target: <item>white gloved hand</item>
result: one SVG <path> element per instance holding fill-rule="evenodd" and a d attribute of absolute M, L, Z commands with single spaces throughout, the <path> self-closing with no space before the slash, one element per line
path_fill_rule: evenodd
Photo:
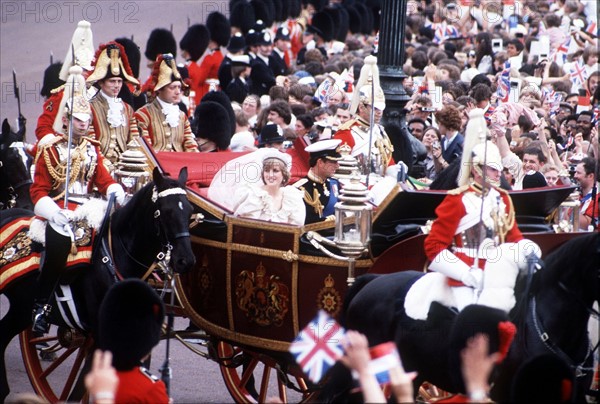
<path fill-rule="evenodd" d="M 114 193 L 116 198 L 116 202 L 120 205 L 123 205 L 125 201 L 125 193 L 121 185 L 119 184 L 111 184 L 107 189 L 107 193 L 108 197 L 109 195 Z"/>
<path fill-rule="evenodd" d="M 53 214 L 51 221 L 56 224 L 62 227 L 69 224 L 73 217 L 73 213 L 67 209 L 61 209 Z"/>
<path fill-rule="evenodd" d="M 315 49 L 316 47 L 316 42 L 314 40 L 310 40 L 305 46 L 307 51 L 310 50 Z"/>
<path fill-rule="evenodd" d="M 478 268 L 471 268 L 465 272 L 461 278 L 461 282 L 468 286 L 479 290 L 482 289 L 483 283 L 483 271 Z"/>
<path fill-rule="evenodd" d="M 519 268 L 523 269 L 527 267 L 528 259 L 530 254 L 534 254 L 537 259 L 540 259 L 542 255 L 541 249 L 534 241 L 527 239 L 523 239 L 516 243 L 517 252 L 516 255 L 517 261 Z"/>

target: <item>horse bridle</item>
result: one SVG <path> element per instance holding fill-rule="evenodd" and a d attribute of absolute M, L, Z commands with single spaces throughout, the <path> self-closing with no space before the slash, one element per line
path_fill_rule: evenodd
<path fill-rule="evenodd" d="M 25 185 L 32 184 L 32 178 L 28 178 L 16 184 L 11 184 L 9 183 L 6 189 L 9 197 L 8 204 L 8 208 L 14 208 L 19 195 L 15 192 L 19 189 Z M 4 165 L 2 161 L 0 161 L 0 169 L 2 169 Z"/>
<path fill-rule="evenodd" d="M 158 192 L 156 188 L 157 187 L 153 187 L 152 201 L 156 204 L 159 198 L 161 198 L 173 195 L 187 195 L 187 192 L 183 189 L 178 187 L 176 188 L 171 188 Z M 161 214 L 160 209 L 157 208 L 154 213 L 155 225 L 157 229 L 157 235 L 160 237 L 162 227 L 162 223 L 160 219 Z M 189 231 L 183 231 L 172 236 L 174 240 L 185 237 L 189 237 L 190 235 Z M 163 230 L 162 232 L 164 235 L 164 246 L 170 246 L 170 249 L 172 249 L 167 232 Z"/>

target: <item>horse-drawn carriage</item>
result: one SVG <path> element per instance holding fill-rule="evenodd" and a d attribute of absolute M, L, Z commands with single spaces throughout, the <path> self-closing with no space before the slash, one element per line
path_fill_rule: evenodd
<path fill-rule="evenodd" d="M 333 234 L 334 222 L 324 222 L 302 226 L 288 225 L 234 217 L 230 212 L 206 198 L 206 189 L 218 168 L 235 154 L 152 153 L 147 151 L 151 167 L 176 175 L 185 166 L 188 170 L 186 193 L 196 215 L 201 213 L 204 219 L 194 221 L 190 230 L 191 246 L 197 263 L 192 270 L 174 276 L 174 296 L 165 279 L 167 274 L 154 274 L 148 281 L 167 294 L 164 299 L 169 304 L 171 295 L 176 303 L 169 306 L 175 313 L 189 318 L 201 330 L 193 335 L 204 339 L 207 347 L 206 355 L 218 363 L 226 386 L 236 402 L 263 402 L 267 396 L 277 395 L 286 402 L 289 388 L 299 390 L 305 399 L 313 391 L 288 352 L 289 344 L 320 308 L 335 317 L 340 314 L 349 278 L 369 272 L 388 273 L 408 269 L 423 270 L 425 263 L 421 227 L 435 217 L 434 210 L 444 196 L 443 192 L 405 190 L 398 185 L 378 208 L 373 220 L 372 242 L 369 254 L 357 260 L 350 274 L 347 262 L 333 258 L 319 251 L 307 238 L 308 232 L 316 232 L 326 237 Z M 52 401 L 77 396 L 77 380 L 92 343 L 89 336 L 66 327 L 53 328 L 55 335 L 41 338 L 27 329 L 19 335 L 27 373 L 37 393 Z M 572 191 L 572 186 L 542 191 L 523 191 L 513 193 L 518 220 L 527 236 L 539 243 L 545 255 L 574 234 L 554 234 L 544 220 Z M 294 156 L 293 174 L 296 178 L 304 175 L 308 169 L 301 156 Z M 71 369 L 67 380 L 55 381 L 52 375 L 64 363 Z M 270 392 L 269 374 L 272 369 L 277 372 L 277 392 Z M 40 360 L 40 354 L 57 353 L 49 364 Z M 172 331 L 166 337 L 182 339 L 186 332 Z"/>

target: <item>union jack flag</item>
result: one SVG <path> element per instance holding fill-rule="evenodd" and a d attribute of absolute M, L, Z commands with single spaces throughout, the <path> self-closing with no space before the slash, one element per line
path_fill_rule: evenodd
<path fill-rule="evenodd" d="M 562 100 L 562 94 L 558 93 L 552 89 L 551 91 L 544 87 L 543 86 L 542 91 L 545 102 L 550 105 L 550 116 L 552 117 L 558 114 L 560 107 L 560 103 Z"/>
<path fill-rule="evenodd" d="M 434 37 L 433 42 L 439 44 L 445 42 L 449 38 L 456 38 L 460 37 L 460 33 L 458 29 L 452 25 L 448 25 L 444 20 L 444 22 L 432 25 L 432 28 L 435 27 L 434 32 Z"/>
<path fill-rule="evenodd" d="M 569 52 L 571 37 L 568 38 L 568 39 L 555 50 L 551 58 L 551 60 L 555 62 L 560 66 L 561 66 L 565 63 L 566 63 Z"/>
<path fill-rule="evenodd" d="M 335 363 L 345 353 L 341 344 L 346 331 L 332 318 L 322 309 L 318 314 L 298 335 L 291 345 L 290 350 L 296 361 L 311 381 L 318 383 L 323 376 Z"/>
<path fill-rule="evenodd" d="M 593 110 L 592 122 L 592 126 L 593 126 L 597 125 L 600 120 L 600 111 L 599 107 L 595 107 Z"/>
<path fill-rule="evenodd" d="M 511 65 L 510 61 L 506 61 L 503 69 L 498 79 L 497 92 L 497 99 L 499 103 L 503 103 L 508 102 L 509 98 L 510 88 L 510 73 Z"/>
<path fill-rule="evenodd" d="M 588 75 L 585 66 L 579 61 L 575 61 L 571 67 L 570 72 L 570 77 L 572 82 L 576 85 L 583 86 L 586 80 Z"/>

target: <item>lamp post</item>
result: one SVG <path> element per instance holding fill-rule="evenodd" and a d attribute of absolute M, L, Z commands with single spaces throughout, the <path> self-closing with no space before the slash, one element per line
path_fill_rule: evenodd
<path fill-rule="evenodd" d="M 403 86 L 402 82 L 407 76 L 402 69 L 404 54 L 404 42 L 406 22 L 407 2 L 403 0 L 383 0 L 381 11 L 381 21 L 379 34 L 378 63 L 380 75 L 380 84 L 385 94 L 386 106 L 382 119 L 384 126 L 390 123 L 394 123 L 402 127 L 406 127 L 404 107 L 410 98 Z"/>

